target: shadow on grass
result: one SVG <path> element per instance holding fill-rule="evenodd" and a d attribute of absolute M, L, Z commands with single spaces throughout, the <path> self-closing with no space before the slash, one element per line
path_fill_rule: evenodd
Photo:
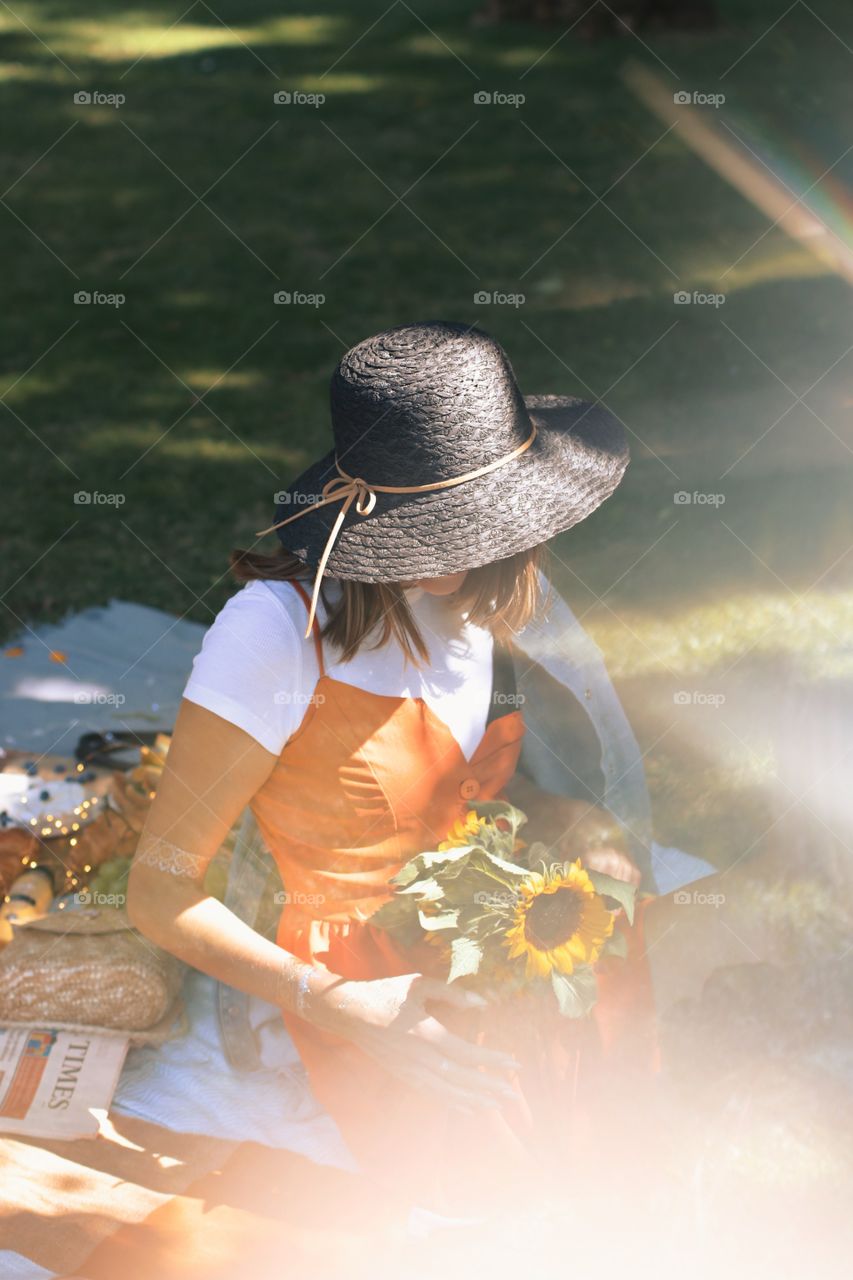
<path fill-rule="evenodd" d="M 120 595 L 208 623 L 232 589 L 225 572 L 228 552 L 270 521 L 273 494 L 329 444 L 327 381 L 343 349 L 373 331 L 415 319 L 448 318 L 481 325 L 505 344 L 524 390 L 601 397 L 625 421 L 634 458 L 623 487 L 590 521 L 556 541 L 556 580 L 595 631 L 616 667 L 632 620 L 662 618 L 679 644 L 684 609 L 753 594 L 843 588 L 849 580 L 851 449 L 848 287 L 823 271 L 637 105 L 619 79 L 627 55 L 663 60 L 691 88 L 724 82 L 732 109 L 785 136 L 826 139 L 826 168 L 836 159 L 849 82 L 846 50 L 801 8 L 769 31 L 765 6 L 729 7 L 719 32 L 699 37 L 655 35 L 645 52 L 631 39 L 588 44 L 534 27 L 474 28 L 451 0 L 353 11 L 343 4 L 196 7 L 179 21 L 166 3 L 119 10 L 99 0 L 82 17 L 66 2 L 20 9 L 44 44 L 5 14 L 6 65 L 0 70 L 0 104 L 17 133 L 2 162 L 7 250 L 0 410 L 8 481 L 4 497 L 4 632 Z M 680 289 L 723 289 L 721 308 L 673 305 Z M 475 104 L 480 90 L 525 94 L 523 106 Z M 279 90 L 326 94 L 322 106 L 274 103 Z M 121 106 L 74 103 L 78 91 L 126 95 Z M 74 304 L 78 291 L 124 295 L 122 305 Z M 475 303 L 478 291 L 525 295 L 520 306 Z M 320 305 L 275 305 L 276 291 L 324 296 Z M 677 493 L 723 494 L 721 505 L 675 503 Z M 844 6 L 828 5 L 823 19 L 846 31 Z M 76 504 L 81 489 L 124 500 Z M 742 639 L 747 649 L 762 627 L 760 609 Z M 626 674 L 625 693 L 641 718 L 642 709 Z M 836 182 L 849 177 L 849 158 L 832 171 Z"/>

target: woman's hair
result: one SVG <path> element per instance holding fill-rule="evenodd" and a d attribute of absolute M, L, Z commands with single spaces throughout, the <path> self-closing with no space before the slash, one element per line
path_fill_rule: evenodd
<path fill-rule="evenodd" d="M 400 583 L 368 583 L 340 579 L 342 594 L 337 602 L 330 604 L 322 594 L 328 617 L 320 633 L 340 650 L 342 662 L 351 659 L 376 629 L 377 633 L 369 648 L 379 647 L 393 637 L 399 644 L 405 655 L 417 664 L 428 659 L 427 648 Z M 538 571 L 544 567 L 545 547 L 538 546 L 470 571 L 455 596 L 461 608 L 468 610 L 469 620 L 492 631 L 499 641 L 518 632 L 543 604 Z M 310 571 L 303 562 L 282 547 L 273 556 L 235 548 L 230 555 L 231 574 L 241 582 L 263 579 L 283 581 L 310 579 Z"/>

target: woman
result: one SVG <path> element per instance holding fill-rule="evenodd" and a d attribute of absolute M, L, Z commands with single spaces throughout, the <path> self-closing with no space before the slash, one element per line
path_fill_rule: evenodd
<path fill-rule="evenodd" d="M 426 951 L 402 952 L 368 920 L 389 894 L 389 880 L 409 857 L 442 841 L 455 821 L 479 800 L 507 796 L 530 815 L 526 838 L 546 840 L 555 858 L 582 854 L 587 865 L 637 883 L 640 877 L 609 814 L 540 790 L 516 770 L 525 727 L 507 658 L 510 638 L 541 608 L 538 568 L 543 543 L 589 515 L 618 485 L 629 459 L 621 425 L 600 407 L 558 396 L 522 399 L 505 353 L 486 334 L 449 323 L 406 325 L 359 344 L 343 357 L 330 386 L 335 447 L 280 496 L 274 525 L 284 550 L 275 558 L 235 552 L 234 567 L 246 586 L 224 607 L 204 640 L 176 722 L 167 765 L 130 875 L 130 916 L 142 931 L 198 969 L 281 1007 L 319 1100 L 332 1112 L 362 1169 L 405 1188 L 414 1202 L 447 1209 L 460 1203 L 464 1188 L 506 1186 L 507 1159 L 518 1169 L 532 1159 L 525 1135 L 535 1104 L 519 1090 L 519 1056 L 531 1056 L 521 1037 L 478 1035 L 481 998 L 432 976 Z M 248 803 L 282 875 L 286 895 L 275 944 L 260 936 L 201 889 L 206 866 Z M 641 1070 L 653 1055 L 649 1035 L 650 990 L 640 937 L 634 932 L 624 976 L 605 976 L 598 1010 L 604 1043 Z M 556 1070 L 572 1073 L 574 1058 L 564 1053 Z"/>

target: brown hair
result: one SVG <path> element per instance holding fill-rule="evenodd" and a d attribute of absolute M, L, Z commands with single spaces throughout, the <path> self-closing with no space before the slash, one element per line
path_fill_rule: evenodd
<path fill-rule="evenodd" d="M 428 659 L 428 650 L 399 583 L 370 583 L 339 579 L 342 590 L 341 600 L 330 606 L 323 594 L 328 618 L 320 633 L 341 651 L 342 661 L 348 661 L 364 645 L 374 628 L 379 627 L 378 637 L 370 648 L 380 647 L 393 636 L 407 657 L 417 664 Z M 461 608 L 469 610 L 469 620 L 492 631 L 496 639 L 503 640 L 518 632 L 544 603 L 537 574 L 545 559 L 545 546 L 538 546 L 470 571 L 455 596 Z M 229 559 L 233 576 L 242 583 L 260 579 L 286 581 L 310 578 L 310 572 L 302 561 L 281 546 L 273 556 L 242 549 L 232 551 Z"/>

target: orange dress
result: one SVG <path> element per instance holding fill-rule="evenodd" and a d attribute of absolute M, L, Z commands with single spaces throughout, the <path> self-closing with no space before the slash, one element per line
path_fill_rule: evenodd
<path fill-rule="evenodd" d="M 313 629 L 321 677 L 299 730 L 287 741 L 267 781 L 251 800 L 254 816 L 282 876 L 285 897 L 276 942 L 295 956 L 349 979 L 373 979 L 415 972 L 435 972 L 435 950 L 423 945 L 408 951 L 368 922 L 370 915 L 391 896 L 390 879 L 414 854 L 436 847 L 456 820 L 480 801 L 498 798 L 517 767 L 524 731 L 522 712 L 516 708 L 489 721 L 474 755 L 467 761 L 450 730 L 421 698 L 375 694 L 326 675 L 317 621 Z M 292 1014 L 283 1015 L 318 1100 L 332 1114 L 359 1165 L 369 1176 L 409 1191 L 414 1203 L 456 1209 L 474 1184 L 488 1194 L 507 1182 L 506 1170 L 539 1167 L 538 1134 L 553 1138 L 555 1098 L 569 1126 L 579 1085 L 579 1045 L 607 1043 L 607 1022 L 602 1009 L 598 1025 L 572 1026 L 549 1011 L 543 1026 L 527 1023 L 520 1044 L 517 1020 L 511 1027 L 505 1012 L 449 1013 L 435 1010 L 448 1025 L 470 1039 L 510 1048 L 523 1067 L 515 1081 L 517 1101 L 471 1116 L 399 1080 L 362 1050 Z M 617 972 L 613 980 L 613 1009 L 630 1002 Z M 617 1020 L 610 1029 L 612 1040 L 624 1043 Z"/>

